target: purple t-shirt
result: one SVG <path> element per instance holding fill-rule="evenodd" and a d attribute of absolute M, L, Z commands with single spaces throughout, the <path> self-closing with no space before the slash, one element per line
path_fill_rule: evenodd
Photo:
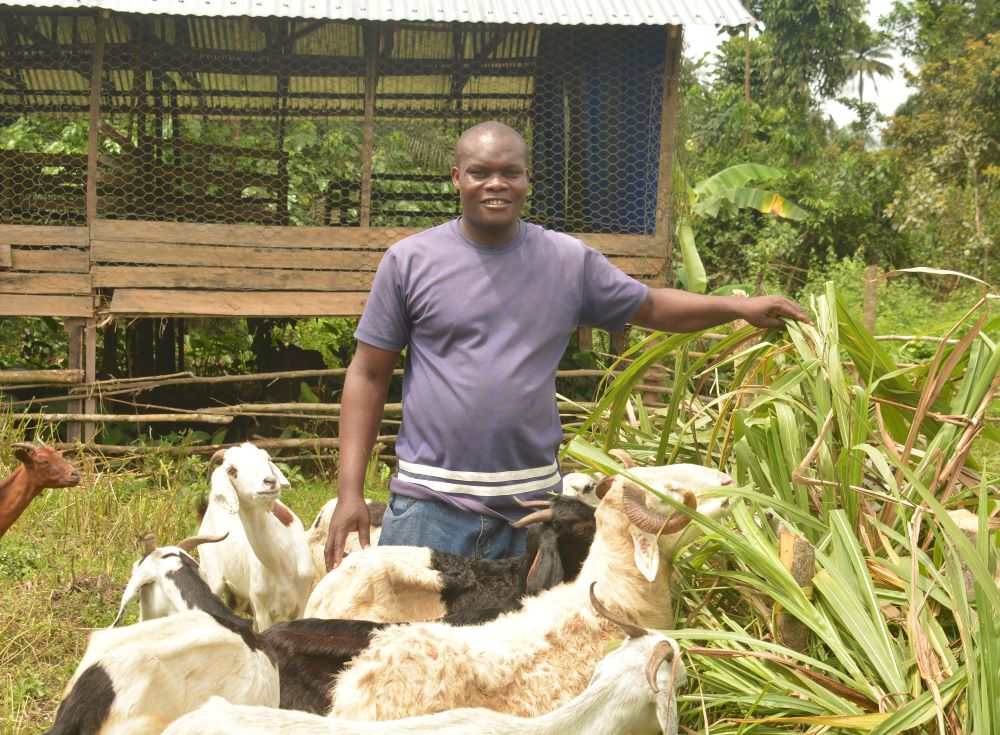
<path fill-rule="evenodd" d="M 611 265 L 602 254 L 572 237 L 521 221 L 518 237 L 504 246 L 479 246 L 464 236 L 456 219 L 404 239 L 389 248 L 381 262 L 355 336 L 360 341 L 388 351 L 407 349 L 403 382 L 403 418 L 396 445 L 399 472 L 390 481 L 390 489 L 399 495 L 440 500 L 470 510 L 516 521 L 527 513 L 514 499 L 531 500 L 560 489 L 560 474 L 556 454 L 563 436 L 556 403 L 555 374 L 573 329 L 579 324 L 617 331 L 642 306 L 648 288 Z"/>

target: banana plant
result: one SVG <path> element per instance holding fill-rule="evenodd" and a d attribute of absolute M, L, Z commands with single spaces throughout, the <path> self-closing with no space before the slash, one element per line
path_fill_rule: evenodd
<path fill-rule="evenodd" d="M 703 294 L 707 287 L 707 277 L 695 243 L 693 221 L 700 217 L 716 218 L 721 214 L 729 214 L 739 209 L 750 209 L 792 220 L 805 219 L 805 211 L 776 192 L 746 185 L 752 180 L 769 181 L 777 179 L 785 174 L 780 169 L 755 163 L 745 163 L 729 167 L 687 188 L 687 205 L 679 215 L 676 233 L 682 256 L 682 271 L 679 275 L 686 290 Z"/>

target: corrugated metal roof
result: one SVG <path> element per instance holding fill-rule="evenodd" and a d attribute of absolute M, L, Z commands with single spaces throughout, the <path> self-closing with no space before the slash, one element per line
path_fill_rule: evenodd
<path fill-rule="evenodd" d="M 216 16 L 283 17 L 289 18 L 418 21 L 525 24 L 592 25 L 741 25 L 753 19 L 737 0 L 346 0 L 9 0 L 5 5 L 18 7 L 101 8 L 124 13 Z"/>

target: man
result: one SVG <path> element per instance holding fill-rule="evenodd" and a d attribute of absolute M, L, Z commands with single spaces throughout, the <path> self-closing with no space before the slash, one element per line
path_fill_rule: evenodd
<path fill-rule="evenodd" d="M 529 185 L 526 143 L 515 130 L 495 121 L 469 128 L 458 141 L 451 179 L 460 196 L 461 218 L 402 240 L 389 249 L 379 267 L 369 299 L 357 330 L 358 349 L 346 375 L 342 404 L 338 503 L 331 521 L 325 553 L 328 569 L 340 565 L 347 533 L 357 530 L 362 547 L 369 544 L 369 518 L 362 494 L 366 465 L 380 425 L 389 381 L 402 350 L 407 347 L 403 384 L 404 415 L 396 446 L 398 472 L 390 481 L 391 494 L 379 544 L 425 546 L 468 556 L 500 558 L 523 554 L 524 532 L 509 525 L 527 511 L 517 502 L 542 497 L 562 487 L 556 455 L 562 435 L 555 398 L 555 371 L 573 330 L 579 323 L 614 331 L 628 323 L 659 330 L 688 333 L 740 318 L 759 327 L 781 326 L 783 317 L 809 322 L 800 306 L 780 296 L 748 298 L 704 296 L 671 289 L 650 289 L 609 264 L 604 256 L 575 239 L 519 220 Z"/>

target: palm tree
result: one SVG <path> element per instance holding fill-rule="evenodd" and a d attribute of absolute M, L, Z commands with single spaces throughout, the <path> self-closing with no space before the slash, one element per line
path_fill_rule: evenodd
<path fill-rule="evenodd" d="M 848 78 L 852 78 L 857 74 L 858 84 L 858 95 L 859 103 L 863 103 L 864 81 L 868 76 L 877 92 L 876 77 L 892 78 L 894 74 L 892 66 L 888 63 L 892 58 L 892 51 L 885 34 L 881 32 L 874 32 L 866 25 L 862 25 L 855 44 L 843 57 L 844 64 L 848 74 Z"/>

